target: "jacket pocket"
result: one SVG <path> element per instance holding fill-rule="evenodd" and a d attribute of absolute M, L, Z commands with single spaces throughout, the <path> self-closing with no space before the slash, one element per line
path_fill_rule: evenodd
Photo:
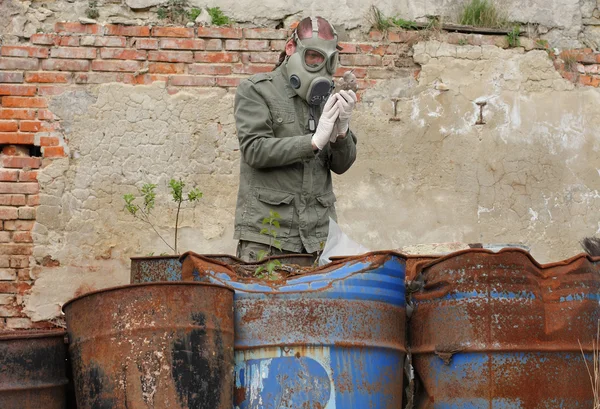
<path fill-rule="evenodd" d="M 277 237 L 288 237 L 291 231 L 294 212 L 293 199 L 294 201 L 294 194 L 288 192 L 263 188 L 257 189 L 254 199 L 253 212 L 249 217 L 251 227 L 255 228 L 258 232 L 265 228 L 277 231 Z M 276 212 L 278 215 L 279 228 L 271 226 L 267 223 L 263 223 L 265 219 L 270 217 L 270 211 Z M 266 237 L 270 237 L 267 233 Z"/>
<path fill-rule="evenodd" d="M 273 108 L 271 112 L 273 122 L 274 126 L 280 126 L 278 125 L 293 123 L 295 120 L 295 113 L 293 110 L 278 108 Z"/>
<path fill-rule="evenodd" d="M 319 238 L 326 238 L 328 234 L 329 226 L 329 217 L 337 221 L 337 217 L 334 204 L 335 204 L 336 200 L 335 194 L 333 192 L 329 192 L 317 197 L 316 198 L 316 213 L 318 217 L 316 227 L 316 236 Z"/>

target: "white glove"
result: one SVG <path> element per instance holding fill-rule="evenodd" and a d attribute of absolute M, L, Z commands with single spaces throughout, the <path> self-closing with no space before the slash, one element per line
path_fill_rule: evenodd
<path fill-rule="evenodd" d="M 341 134 L 346 134 L 349 128 L 349 124 L 353 109 L 357 101 L 357 97 L 354 91 L 350 90 L 341 90 L 338 94 L 338 101 L 337 105 L 339 106 L 339 125 L 338 132 Z"/>
<path fill-rule="evenodd" d="M 336 121 L 339 115 L 339 108 L 337 102 L 336 104 L 338 98 L 331 96 L 327 101 L 324 107 L 316 130 L 312 138 L 312 145 L 320 150 L 328 143 Z"/>

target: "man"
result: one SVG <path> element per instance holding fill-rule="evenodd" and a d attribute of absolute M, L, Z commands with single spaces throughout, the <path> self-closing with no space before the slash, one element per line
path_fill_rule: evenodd
<path fill-rule="evenodd" d="M 240 180 L 235 220 L 235 238 L 239 240 L 237 256 L 248 261 L 256 261 L 261 250 L 268 251 L 272 254 L 293 253 L 308 253 L 316 256 L 327 238 L 329 217 L 336 219 L 331 171 L 341 174 L 348 170 L 356 159 L 356 138 L 348 127 L 357 98 L 353 91 L 341 91 L 330 96 L 333 86 L 333 78 L 338 58 L 337 33 L 327 21 L 319 17 L 310 17 L 302 20 L 286 44 L 280 63 L 273 72 L 255 75 L 239 84 L 236 95 L 234 110 L 241 154 Z M 279 228 L 273 227 L 281 244 L 281 251 L 274 248 L 273 238 L 268 234 L 261 233 L 264 219 L 270 217 L 270 210 L 279 214 Z"/>

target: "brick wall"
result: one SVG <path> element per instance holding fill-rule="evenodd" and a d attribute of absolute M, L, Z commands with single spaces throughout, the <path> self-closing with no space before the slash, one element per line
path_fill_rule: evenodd
<path fill-rule="evenodd" d="M 51 98 L 67 91 L 93 84 L 117 82 L 134 85 L 165 81 L 170 92 L 175 93 L 186 87 L 236 87 L 242 79 L 252 74 L 271 71 L 289 35 L 287 30 L 254 28 L 160 27 L 67 23 L 56 23 L 55 32 L 34 34 L 28 43 L 1 46 L 0 51 L 0 328 L 26 328 L 52 325 L 47 323 L 32 323 L 22 311 L 21 297 L 32 287 L 37 268 L 44 268 L 44 261 L 37 265 L 31 256 L 33 248 L 31 232 L 39 202 L 37 172 L 53 160 L 68 155 L 68 146 L 59 118 L 52 113 L 49 104 Z M 421 68 L 412 60 L 412 45 L 428 33 L 403 31 L 386 33 L 372 32 L 364 42 L 341 43 L 340 67 L 337 76 L 352 68 L 358 79 L 359 93 L 389 78 L 418 77 Z M 558 57 L 549 52 L 565 77 L 582 84 L 598 86 L 600 57 L 589 50 L 577 50 L 574 58 L 577 63 L 566 64 Z M 450 33 L 437 38 L 450 43 L 464 45 L 496 45 L 508 47 L 504 36 L 467 35 Z"/>

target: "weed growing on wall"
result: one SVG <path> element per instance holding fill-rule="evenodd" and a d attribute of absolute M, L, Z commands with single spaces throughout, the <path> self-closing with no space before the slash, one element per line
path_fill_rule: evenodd
<path fill-rule="evenodd" d="M 231 23 L 231 19 L 224 14 L 220 9 L 219 7 L 214 7 L 210 8 L 206 8 L 211 18 L 212 25 L 221 26 L 227 25 Z"/>
<path fill-rule="evenodd" d="M 497 8 L 491 1 L 485 0 L 471 0 L 464 4 L 459 12 L 458 23 L 463 25 L 467 25 L 476 27 L 497 28 L 503 28 L 507 26 L 507 20 L 506 15 Z"/>
<path fill-rule="evenodd" d="M 508 32 L 507 36 L 507 40 L 509 45 L 509 47 L 519 47 L 520 45 L 520 41 L 519 37 L 521 33 L 520 28 L 520 26 L 516 25 L 518 26 L 514 26 L 512 30 Z"/>
<path fill-rule="evenodd" d="M 573 52 L 565 52 L 561 54 L 561 59 L 563 60 L 564 66 L 565 71 L 570 72 L 575 72 L 577 68 L 577 54 Z"/>
<path fill-rule="evenodd" d="M 133 194 L 125 194 L 123 198 L 125 202 L 125 210 L 135 218 L 149 225 L 162 241 L 177 255 L 178 254 L 178 234 L 180 210 L 183 203 L 188 202 L 196 202 L 204 195 L 196 187 L 190 190 L 185 198 L 183 190 L 186 185 L 182 180 L 171 179 L 169 183 L 169 191 L 172 201 L 176 203 L 177 207 L 175 222 L 175 230 L 174 245 L 170 245 L 158 231 L 151 217 L 151 213 L 155 206 L 156 194 L 155 190 L 158 185 L 150 183 L 144 184 L 140 190 L 142 205 L 134 203 L 138 198 Z"/>
<path fill-rule="evenodd" d="M 86 10 L 86 16 L 91 19 L 95 19 L 99 18 L 100 14 L 98 8 L 98 4 L 96 0 L 90 0 L 88 4 L 88 8 Z"/>
<path fill-rule="evenodd" d="M 369 14 L 369 22 L 372 28 L 378 31 L 386 32 L 395 27 L 400 28 L 407 30 L 414 30 L 418 29 L 416 22 L 408 20 L 403 19 L 399 17 L 388 17 L 383 14 L 376 6 L 371 6 Z"/>

